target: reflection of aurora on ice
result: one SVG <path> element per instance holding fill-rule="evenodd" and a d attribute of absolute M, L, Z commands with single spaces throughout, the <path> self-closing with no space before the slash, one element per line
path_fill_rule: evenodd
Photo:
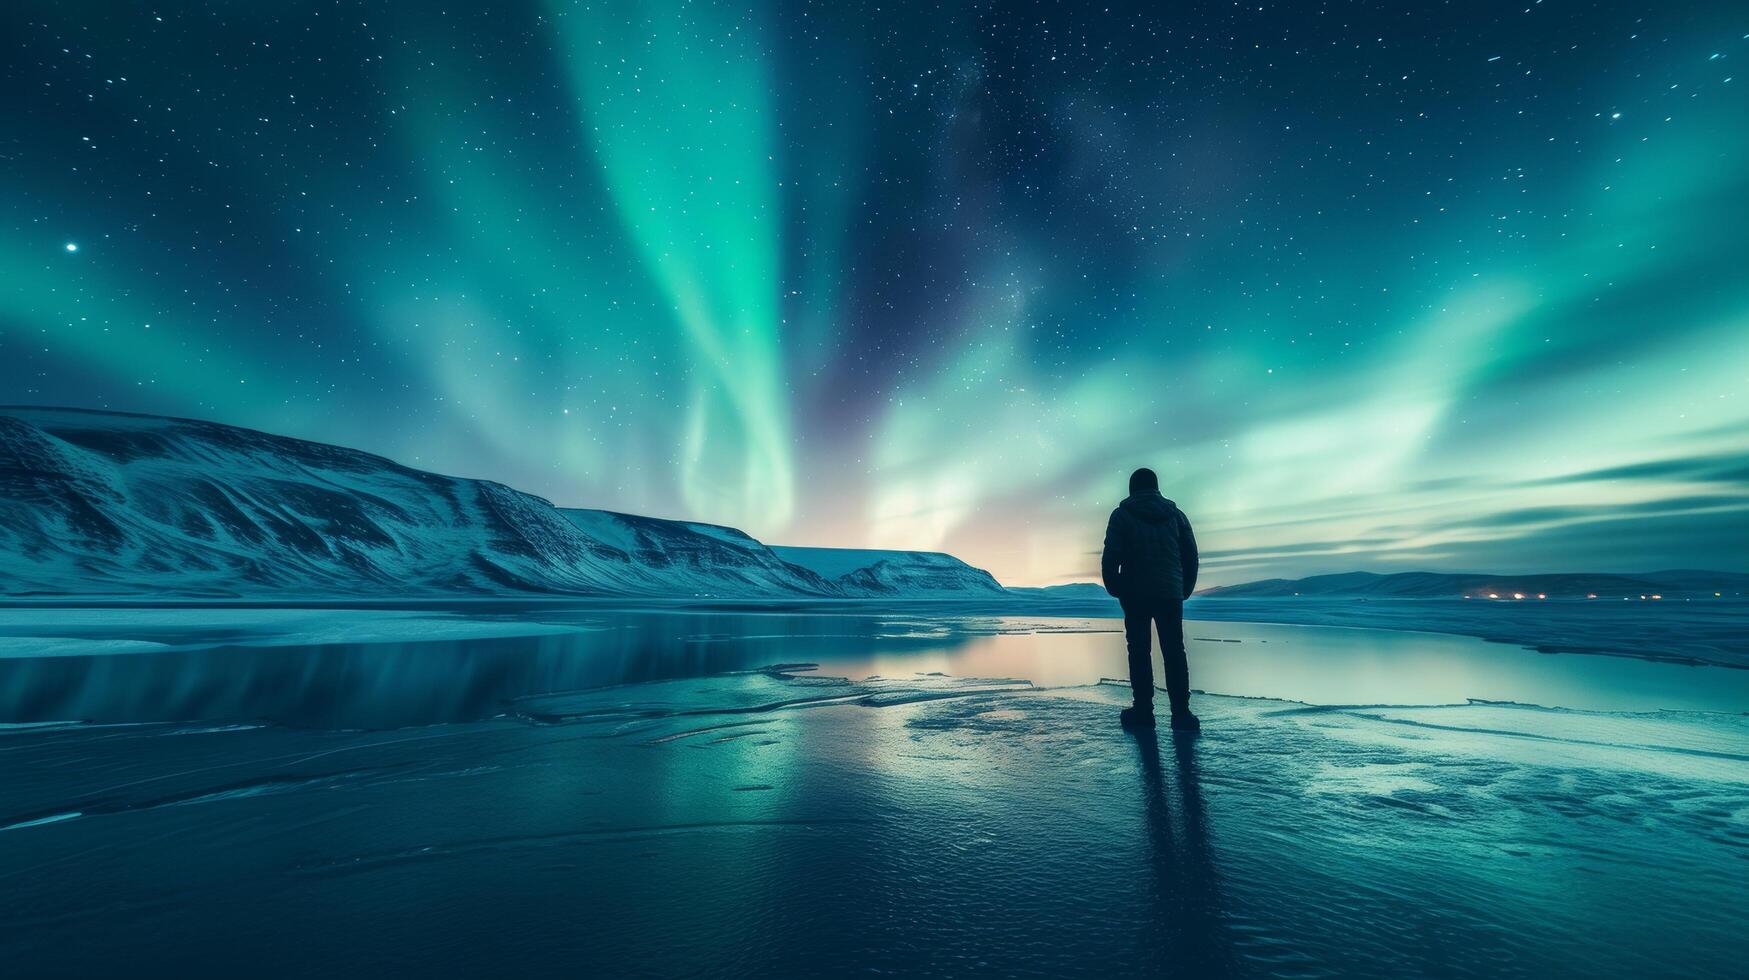
<path fill-rule="evenodd" d="M 1128 671 L 1117 620 L 1097 618 L 945 614 L 919 611 L 796 612 L 685 607 L 625 609 L 604 603 L 422 603 L 408 608 L 12 608 L 0 613 L 0 722 L 268 721 L 297 727 L 382 728 L 481 720 L 501 714 L 507 701 L 544 693 L 741 671 L 775 663 L 818 662 L 821 673 L 855 678 L 920 676 L 1023 677 L 1044 688 L 1085 686 Z M 1455 635 L 1263 623 L 1192 621 L 1186 630 L 1194 684 L 1212 693 L 1283 698 L 1314 704 L 1394 703 L 1440 704 L 1482 699 L 1612 711 L 1671 709 L 1734 711 L 1749 703 L 1749 671 L 1624 657 L 1539 656 L 1521 647 Z M 1690 619 L 1691 640 L 1709 636 Z M 1204 610 L 1238 603 L 1194 603 Z"/>
<path fill-rule="evenodd" d="M 269 947 L 283 969 L 313 973 L 387 962 L 420 973 L 478 974 L 513 952 L 523 968 L 672 974 L 696 971 L 1104 974 L 1176 963 L 1245 974 L 1498 976 L 1499 972 L 1727 975 L 1749 950 L 1738 924 L 1749 810 L 1749 725 L 1742 716 L 1705 712 L 1599 713 L 1507 704 L 1342 708 L 1209 696 L 1197 702 L 1209 730 L 1195 742 L 1140 744 L 1110 723 L 1124 690 L 1110 685 L 1043 690 L 1021 680 L 921 677 L 853 682 L 791 667 L 521 698 L 498 720 L 373 732 L 182 724 L 16 729 L 0 737 L 11 773 L 0 794 L 0 859 L 15 875 L 0 904 L 0 936 L 25 973 L 77 972 L 128 954 L 141 967 L 194 972 L 240 970 Z M 182 942 L 157 944 L 165 902 L 176 907 Z"/>

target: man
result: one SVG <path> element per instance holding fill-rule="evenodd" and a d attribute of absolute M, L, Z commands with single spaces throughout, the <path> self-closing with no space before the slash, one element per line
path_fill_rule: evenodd
<path fill-rule="evenodd" d="M 1158 628 L 1174 730 L 1198 731 L 1201 723 L 1189 709 L 1189 682 L 1182 627 L 1183 601 L 1193 593 L 1198 569 L 1198 552 L 1189 522 L 1173 501 L 1160 494 L 1156 473 L 1144 467 L 1130 475 L 1128 497 L 1111 513 L 1101 562 L 1105 589 L 1122 603 L 1134 704 L 1119 716 L 1125 727 L 1151 728 L 1155 725 L 1150 625 Z"/>

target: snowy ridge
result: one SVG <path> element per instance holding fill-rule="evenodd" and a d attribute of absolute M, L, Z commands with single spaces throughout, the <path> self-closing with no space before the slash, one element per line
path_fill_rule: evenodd
<path fill-rule="evenodd" d="M 833 580 L 847 595 L 896 596 L 946 594 L 984 597 L 993 595 L 1012 596 L 1017 594 L 1006 589 L 990 574 L 945 553 L 775 546 L 770 550 L 783 560 L 812 570 Z"/>
<path fill-rule="evenodd" d="M 822 575 L 733 528 L 593 510 L 570 510 L 494 482 L 436 475 L 359 451 L 208 422 L 74 409 L 0 407 L 0 596 L 323 597 L 530 593 L 677 598 L 932 598 L 1007 594 L 991 576 L 948 556 L 893 553 L 851 575 Z"/>
<path fill-rule="evenodd" d="M 594 539 L 607 542 L 631 557 L 633 564 L 642 571 L 701 592 L 751 596 L 776 595 L 854 596 L 809 569 L 784 561 L 774 550 L 739 530 L 722 526 L 667 520 L 600 510 L 563 509 L 559 512 L 577 528 Z"/>

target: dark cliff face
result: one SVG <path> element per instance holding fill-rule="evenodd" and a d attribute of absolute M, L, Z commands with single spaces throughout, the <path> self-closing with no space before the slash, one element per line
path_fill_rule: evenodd
<path fill-rule="evenodd" d="M 66 409 L 0 408 L 0 595 L 181 596 L 360 596 L 529 593 L 668 597 L 831 598 L 1002 591 L 991 577 L 948 556 L 897 553 L 847 576 L 823 576 L 732 528 L 591 510 L 561 510 L 542 499 L 495 483 L 428 474 L 367 453 L 206 422 Z"/>

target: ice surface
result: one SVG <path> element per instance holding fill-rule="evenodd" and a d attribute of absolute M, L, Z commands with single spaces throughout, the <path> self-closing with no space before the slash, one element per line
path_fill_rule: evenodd
<path fill-rule="evenodd" d="M 522 698 L 500 719 L 381 731 L 145 724 L 0 729 L 0 943 L 18 976 L 260 972 L 314 975 L 727 974 L 1486 976 L 1734 976 L 1749 952 L 1740 917 L 1749 880 L 1749 718 L 1709 712 L 1605 713 L 1486 702 L 1435 707 L 1319 707 L 1274 700 L 1201 696 L 1202 737 L 1128 736 L 1114 724 L 1121 686 L 1038 689 L 1025 682 L 931 675 L 852 681 L 794 665 Z"/>
<path fill-rule="evenodd" d="M 1202 620 L 1241 621 L 1440 632 L 1532 647 L 1544 652 L 1589 653 L 1677 662 L 1749 668 L 1749 604 L 1740 598 L 1693 599 L 1653 602 L 1589 601 L 1497 602 L 1444 599 L 1388 599 L 1368 601 L 1318 598 L 1226 598 L 1198 596 L 1186 605 L 1186 616 Z"/>
<path fill-rule="evenodd" d="M 597 605 L 466 603 L 451 608 L 387 609 L 0 609 L 0 721 L 269 721 L 298 726 L 374 728 L 478 720 L 504 713 L 515 699 L 557 691 L 722 673 L 782 662 L 817 662 L 820 674 L 907 679 L 926 674 L 1026 679 L 1039 687 L 1072 687 L 1124 675 L 1128 664 L 1113 620 L 899 614 L 825 615 L 808 613 L 615 610 Z M 1260 624 L 1192 623 L 1189 659 L 1196 684 L 1210 692 L 1285 697 L 1318 704 L 1451 703 L 1477 697 L 1616 711 L 1670 709 L 1739 711 L 1749 705 L 1749 671 L 1588 656 L 1542 656 L 1520 649 L 1457 636 Z"/>
<path fill-rule="evenodd" d="M 486 619 L 448 613 L 389 610 L 238 608 L 124 608 L 46 609 L 13 608 L 0 611 L 0 658 L 86 656 L 122 653 L 155 653 L 245 643 L 252 647 L 403 643 L 432 640 L 461 641 L 478 638 L 503 638 L 573 633 L 592 627 L 582 624 L 545 623 L 534 617 Z"/>

